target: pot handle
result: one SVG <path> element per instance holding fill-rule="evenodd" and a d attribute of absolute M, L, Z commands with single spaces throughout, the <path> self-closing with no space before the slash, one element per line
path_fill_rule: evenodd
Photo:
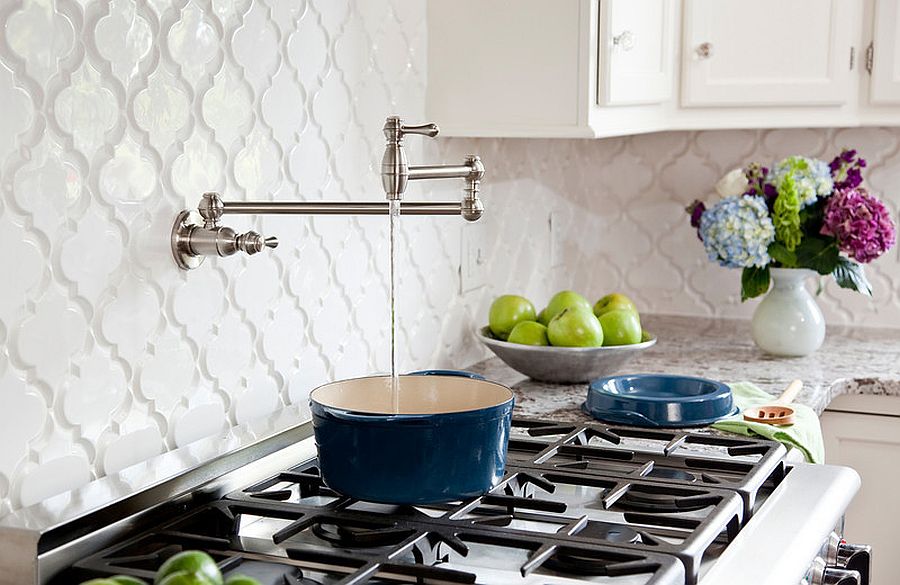
<path fill-rule="evenodd" d="M 661 425 L 639 413 L 631 411 L 610 411 L 599 409 L 593 409 L 589 408 L 586 402 L 582 403 L 581 410 L 587 415 L 604 422 L 612 422 L 616 424 L 630 424 L 638 426 L 653 427 L 660 427 Z"/>
<path fill-rule="evenodd" d="M 420 375 L 427 376 L 431 375 L 464 377 L 477 380 L 487 380 L 483 375 L 477 373 L 460 370 L 440 369 L 428 369 L 426 370 L 422 370 L 411 372 L 408 375 Z"/>

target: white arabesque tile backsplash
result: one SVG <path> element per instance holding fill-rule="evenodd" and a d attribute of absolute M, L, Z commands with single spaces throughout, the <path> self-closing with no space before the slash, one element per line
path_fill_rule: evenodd
<path fill-rule="evenodd" d="M 275 252 L 211 261 L 189 274 L 177 271 L 168 251 L 168 233 L 177 210 L 196 204 L 202 191 L 219 190 L 229 199 L 381 199 L 377 173 L 383 141 L 380 125 L 389 113 L 424 122 L 426 3 L 422 0 L 352 2 L 329 0 L 170 0 L 93 2 L 26 0 L 0 5 L 0 275 L 0 418 L 0 514 L 292 403 L 304 404 L 309 389 L 324 381 L 388 369 L 387 221 L 383 218 L 301 217 L 234 220 L 234 228 L 253 227 L 282 240 Z M 869 182 L 895 212 L 900 204 L 900 130 L 861 129 L 668 133 L 607 140 L 408 140 L 412 162 L 453 162 L 472 151 L 481 154 L 487 167 L 483 227 L 466 226 L 457 218 L 403 218 L 400 258 L 400 367 L 461 366 L 486 356 L 471 335 L 495 293 L 522 292 L 541 304 L 556 290 L 572 286 L 594 297 L 613 289 L 627 291 L 648 311 L 747 317 L 754 305 L 739 303 L 737 274 L 708 264 L 682 210 L 695 197 L 710 197 L 719 174 L 752 158 L 767 160 L 795 152 L 829 157 L 844 145 L 857 146 L 870 161 Z M 900 258 L 895 250 L 869 270 L 877 295 L 873 301 L 827 285 L 821 302 L 830 322 L 900 327 Z M 479 228 L 490 243 L 487 286 L 461 294 L 459 273 L 461 238 Z M 553 211 L 566 231 L 562 266 L 551 266 L 548 220 Z M 412 186 L 409 198 L 457 198 L 462 186 L 454 183 L 427 192 Z"/>

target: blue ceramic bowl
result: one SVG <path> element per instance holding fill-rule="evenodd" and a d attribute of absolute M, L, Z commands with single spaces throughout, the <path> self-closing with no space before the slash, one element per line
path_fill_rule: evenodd
<path fill-rule="evenodd" d="M 486 493 L 499 482 L 504 473 L 514 398 L 508 387 L 485 380 L 477 374 L 454 371 L 425 371 L 401 377 L 400 413 L 392 414 L 389 376 L 375 376 L 335 382 L 315 389 L 309 396 L 321 473 L 325 484 L 339 493 L 367 501 L 397 504 L 421 504 L 454 501 Z"/>
<path fill-rule="evenodd" d="M 638 374 L 606 377 L 591 381 L 586 400 L 582 407 L 586 413 L 597 419 L 609 422 L 647 427 L 686 427 L 707 425 L 736 412 L 730 387 L 722 383 L 704 378 L 662 374 Z"/>

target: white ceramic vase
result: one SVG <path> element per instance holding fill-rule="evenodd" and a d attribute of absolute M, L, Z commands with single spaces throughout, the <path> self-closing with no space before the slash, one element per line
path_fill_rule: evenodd
<path fill-rule="evenodd" d="M 816 272 L 806 269 L 770 268 L 773 286 L 754 312 L 751 325 L 752 337 L 759 348 L 768 353 L 780 356 L 803 356 L 813 353 L 822 345 L 825 337 L 825 324 L 824 317 L 812 294 L 805 288 L 805 281 L 810 277 L 816 276 Z"/>

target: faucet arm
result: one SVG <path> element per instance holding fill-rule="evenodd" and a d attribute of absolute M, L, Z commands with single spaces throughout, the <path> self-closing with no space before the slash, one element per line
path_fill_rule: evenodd
<path fill-rule="evenodd" d="M 264 214 L 287 215 L 389 215 L 389 203 L 385 201 L 365 201 L 361 202 L 341 201 L 319 201 L 297 202 L 267 201 L 245 202 L 224 202 L 223 212 L 227 214 Z M 441 202 L 421 201 L 423 202 L 400 202 L 400 215 L 462 215 L 462 204 L 458 202 L 445 201 Z"/>
<path fill-rule="evenodd" d="M 472 172 L 472 168 L 467 165 L 442 165 L 410 165 L 408 168 L 408 180 L 422 180 L 452 178 L 467 178 Z"/>

